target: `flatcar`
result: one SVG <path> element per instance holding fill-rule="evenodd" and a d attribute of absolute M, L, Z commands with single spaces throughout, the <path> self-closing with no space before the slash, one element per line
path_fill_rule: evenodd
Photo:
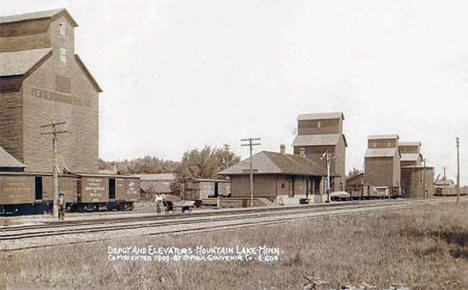
<path fill-rule="evenodd" d="M 81 211 L 98 210 L 105 207 L 109 210 L 132 210 L 135 202 L 140 199 L 139 178 L 134 176 L 116 175 L 72 174 L 59 174 L 59 191 L 64 194 L 67 209 L 71 211 Z M 54 196 L 53 185 L 53 174 L 45 173 L 5 172 L 0 172 L 0 214 L 17 214 L 40 213 L 48 212 L 52 209 Z"/>

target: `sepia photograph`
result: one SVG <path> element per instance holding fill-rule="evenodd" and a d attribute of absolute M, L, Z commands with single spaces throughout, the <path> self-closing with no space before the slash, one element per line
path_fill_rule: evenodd
<path fill-rule="evenodd" d="M 299 289 L 398 290 L 421 289 L 468 289 L 468 73 L 467 0 L 341 0 L 323 1 L 301 0 L 82 0 L 0 0 L 0 289 Z"/>

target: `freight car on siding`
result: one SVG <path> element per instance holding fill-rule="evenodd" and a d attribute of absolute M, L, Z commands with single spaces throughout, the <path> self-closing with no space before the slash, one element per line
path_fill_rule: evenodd
<path fill-rule="evenodd" d="M 210 198 L 214 198 L 219 196 L 224 197 L 230 197 L 231 193 L 230 180 L 224 179 L 209 179 L 193 178 L 189 178 L 183 181 L 183 191 L 182 195 L 183 199 L 188 200 L 193 200 L 199 203 L 204 199 Z"/>
<path fill-rule="evenodd" d="M 70 209 L 79 211 L 90 210 L 99 210 L 100 207 L 105 207 L 109 210 L 117 209 L 118 210 L 132 210 L 135 202 L 140 199 L 140 195 L 139 178 L 133 176 L 81 174 L 78 180 L 77 192 L 78 194 L 78 202 Z"/>
<path fill-rule="evenodd" d="M 67 209 L 74 211 L 97 210 L 100 208 L 105 207 L 110 210 L 132 210 L 134 203 L 140 199 L 139 183 L 139 179 L 133 176 L 111 175 L 59 174 L 59 191 L 64 193 Z M 53 187 L 53 174 L 41 173 L 11 172 L 0 172 L 0 214 L 22 214 L 41 213 L 48 212 L 52 209 L 54 196 Z"/>

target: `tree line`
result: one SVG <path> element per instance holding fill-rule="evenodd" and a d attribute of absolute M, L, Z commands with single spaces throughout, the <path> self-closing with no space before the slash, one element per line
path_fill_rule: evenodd
<path fill-rule="evenodd" d="M 213 147 L 207 145 L 202 148 L 198 148 L 186 151 L 183 155 L 181 161 L 171 161 L 149 156 L 129 160 L 117 161 L 106 161 L 99 159 L 99 170 L 118 170 L 118 172 L 125 175 L 130 174 L 147 174 L 170 173 L 176 174 L 176 179 L 172 187 L 175 192 L 181 191 L 182 181 L 188 178 L 206 178 L 211 179 L 220 177 L 218 173 L 223 170 L 239 162 L 241 158 L 230 150 L 229 146 L 225 145 L 223 148 Z"/>

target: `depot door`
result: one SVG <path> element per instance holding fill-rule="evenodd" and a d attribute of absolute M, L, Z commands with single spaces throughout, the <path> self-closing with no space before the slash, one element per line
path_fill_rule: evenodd
<path fill-rule="evenodd" d="M 111 178 L 110 180 L 109 178 L 109 199 L 115 199 L 115 179 Z"/>

